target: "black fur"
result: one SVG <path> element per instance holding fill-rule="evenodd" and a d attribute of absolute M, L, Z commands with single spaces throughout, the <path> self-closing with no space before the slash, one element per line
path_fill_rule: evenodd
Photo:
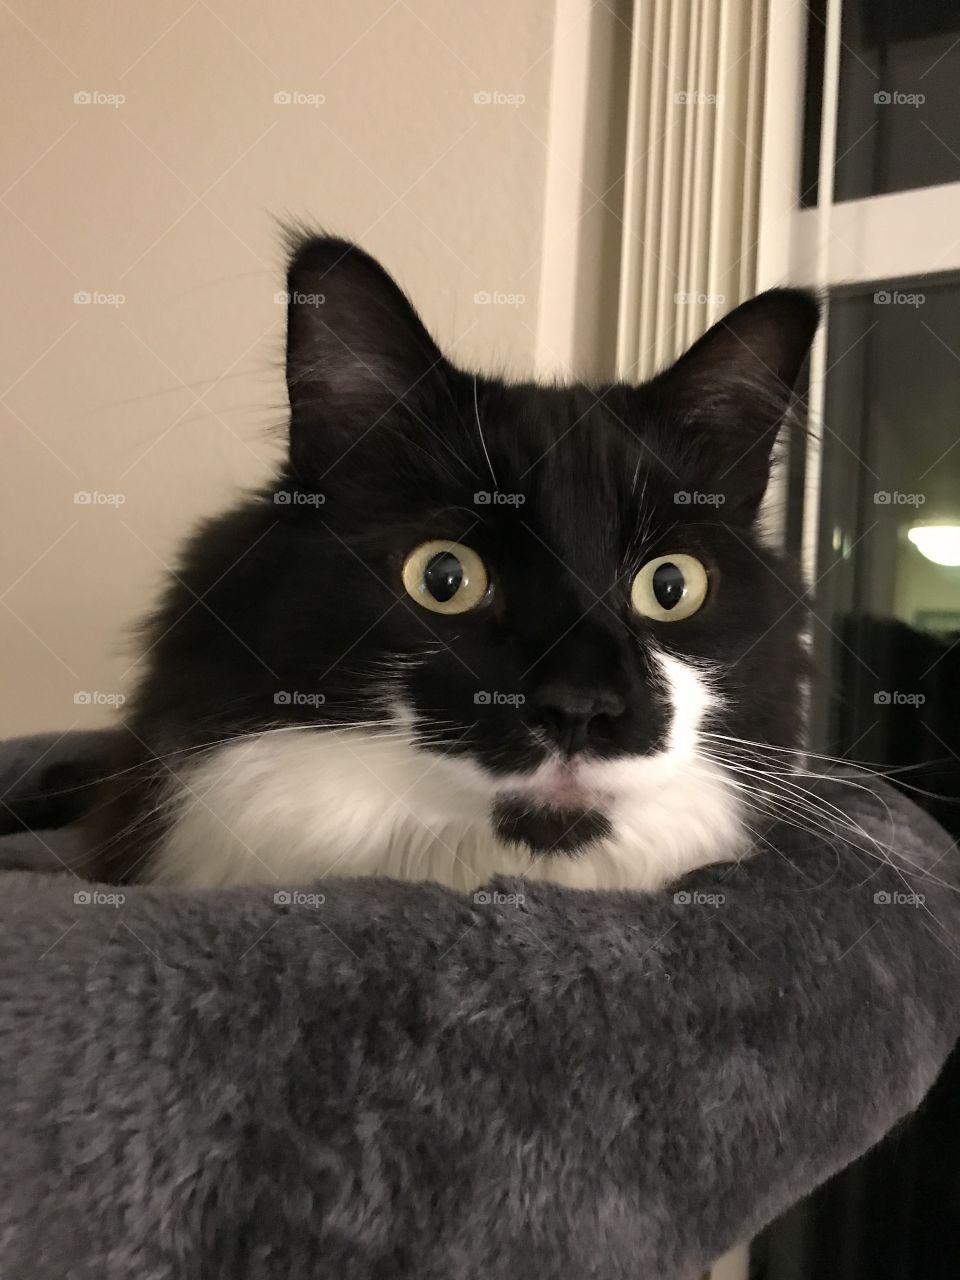
<path fill-rule="evenodd" d="M 645 385 L 542 387 L 470 375 L 444 359 L 407 299 L 379 265 L 351 243 L 310 237 L 296 245 L 290 262 L 287 372 L 291 406 L 289 463 L 274 486 L 204 525 L 194 536 L 148 630 L 148 669 L 128 720 L 127 744 L 92 826 L 98 875 L 134 879 L 145 867 L 133 865 L 163 821 L 150 813 L 169 777 L 163 757 L 254 729 L 294 722 L 326 726 L 381 719 L 388 713 L 384 670 L 395 669 L 406 700 L 445 736 L 426 747 L 468 756 L 495 775 L 531 769 L 556 745 L 606 757 L 655 751 L 669 726 L 669 704 L 650 658 L 650 642 L 681 655 L 717 662 L 727 707 L 715 727 L 751 739 L 794 746 L 799 726 L 801 590 L 790 568 L 758 540 L 753 522 L 769 476 L 771 450 L 819 316 L 816 302 L 807 292 L 774 289 L 733 311 L 672 367 Z M 405 593 L 399 573 L 406 553 L 430 537 L 466 542 L 486 561 L 492 582 L 487 601 L 473 612 L 449 617 L 426 611 Z M 681 623 L 658 623 L 639 617 L 630 606 L 630 585 L 639 566 L 656 555 L 681 552 L 698 556 L 709 573 L 709 592 L 701 611 Z M 677 502 L 681 492 L 718 495 L 716 506 Z M 525 825 L 509 806 L 499 816 L 522 840 Z M 277 702 L 280 691 L 314 698 L 318 706 Z M 603 830 L 603 814 L 584 813 L 582 830 Z M 552 848 L 533 828 L 525 836 L 534 847 Z"/>

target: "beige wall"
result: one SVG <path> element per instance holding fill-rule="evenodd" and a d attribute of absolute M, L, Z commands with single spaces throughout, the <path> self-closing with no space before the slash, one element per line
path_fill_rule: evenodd
<path fill-rule="evenodd" d="M 0 151 L 0 250 L 6 321 L 0 355 L 0 436 L 2 733 L 91 725 L 111 718 L 110 706 L 76 704 L 77 692 L 115 695 L 135 676 L 126 624 L 144 611 L 183 534 L 199 514 L 222 506 L 236 489 L 262 477 L 276 452 L 283 416 L 281 262 L 276 218 L 301 217 L 358 240 L 382 258 L 410 290 L 438 338 L 462 361 L 517 372 L 605 362 L 607 303 L 597 305 L 584 272 L 610 282 L 618 190 L 600 200 L 615 162 L 626 30 L 620 13 L 579 0 L 382 0 L 254 3 L 250 0 L 155 0 L 150 4 L 13 0 L 0 11 L 4 143 Z M 521 305 L 476 305 L 477 292 L 524 295 Z M 475 102 L 477 93 L 523 95 L 520 105 Z M 121 304 L 74 302 L 79 292 L 124 296 Z M 318 105 L 274 102 L 277 93 L 323 96 Z M 123 103 L 73 101 L 77 93 L 124 96 Z M 77 503 L 76 493 L 110 495 L 113 501 Z M 583 299 L 595 304 L 585 332 Z M 541 300 L 541 266 L 551 273 Z"/>

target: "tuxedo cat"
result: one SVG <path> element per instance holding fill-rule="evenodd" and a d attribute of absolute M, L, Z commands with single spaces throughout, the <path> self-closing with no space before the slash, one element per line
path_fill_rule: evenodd
<path fill-rule="evenodd" d="M 197 530 L 146 629 L 146 673 L 130 707 L 122 747 L 90 821 L 90 855 L 100 878 L 207 887 L 260 880 L 279 888 L 335 874 L 381 874 L 472 888 L 497 873 L 516 873 L 574 886 L 654 888 L 699 865 L 749 854 L 764 813 L 710 745 L 712 732 L 788 749 L 799 745 L 802 607 L 794 572 L 758 536 L 755 517 L 769 478 L 772 448 L 818 321 L 818 303 L 802 290 L 772 290 L 733 310 L 672 366 L 645 384 L 541 386 L 470 374 L 444 358 L 407 298 L 379 264 L 353 244 L 330 238 L 302 238 L 291 246 L 286 369 L 290 403 L 289 458 L 275 482 Z"/>

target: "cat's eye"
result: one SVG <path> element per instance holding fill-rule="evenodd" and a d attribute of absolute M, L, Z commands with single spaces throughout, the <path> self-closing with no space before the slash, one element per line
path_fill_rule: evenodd
<path fill-rule="evenodd" d="M 707 573 L 702 563 L 691 555 L 678 553 L 658 557 L 645 564 L 634 578 L 631 591 L 631 601 L 636 613 L 657 621 L 679 621 L 689 617 L 700 609 L 706 597 L 708 584 Z"/>
<path fill-rule="evenodd" d="M 432 540 L 420 545 L 407 556 L 402 569 L 402 580 L 407 593 L 422 607 L 441 614 L 459 614 L 474 609 L 484 601 L 489 589 L 489 578 L 483 561 L 472 549 L 456 542 Z"/>

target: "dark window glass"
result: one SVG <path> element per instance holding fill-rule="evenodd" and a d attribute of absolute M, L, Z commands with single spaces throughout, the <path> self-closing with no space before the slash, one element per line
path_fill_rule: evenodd
<path fill-rule="evenodd" d="M 799 204 L 803 207 L 815 207 L 818 199 L 818 176 L 820 156 L 820 143 L 824 77 L 826 0 L 810 0 L 807 4 L 807 41 L 805 75 L 804 124 L 802 142 Z"/>
<path fill-rule="evenodd" d="M 941 278 L 875 284 L 834 292 L 830 305 L 815 642 L 819 678 L 812 735 L 815 750 L 879 765 L 893 783 L 934 814 L 952 837 L 960 839 L 960 278 Z M 759 1280 L 955 1280 L 960 1274 L 960 1052 L 955 1052 L 923 1107 L 891 1136 L 773 1226 L 755 1246 L 751 1272 Z"/>
<path fill-rule="evenodd" d="M 834 184 L 837 202 L 960 180 L 960 3 L 953 0 L 848 0 L 842 5 L 839 93 Z M 802 148 L 801 205 L 815 205 L 823 79 L 823 0 L 808 3 L 808 44 L 804 135 Z"/>

